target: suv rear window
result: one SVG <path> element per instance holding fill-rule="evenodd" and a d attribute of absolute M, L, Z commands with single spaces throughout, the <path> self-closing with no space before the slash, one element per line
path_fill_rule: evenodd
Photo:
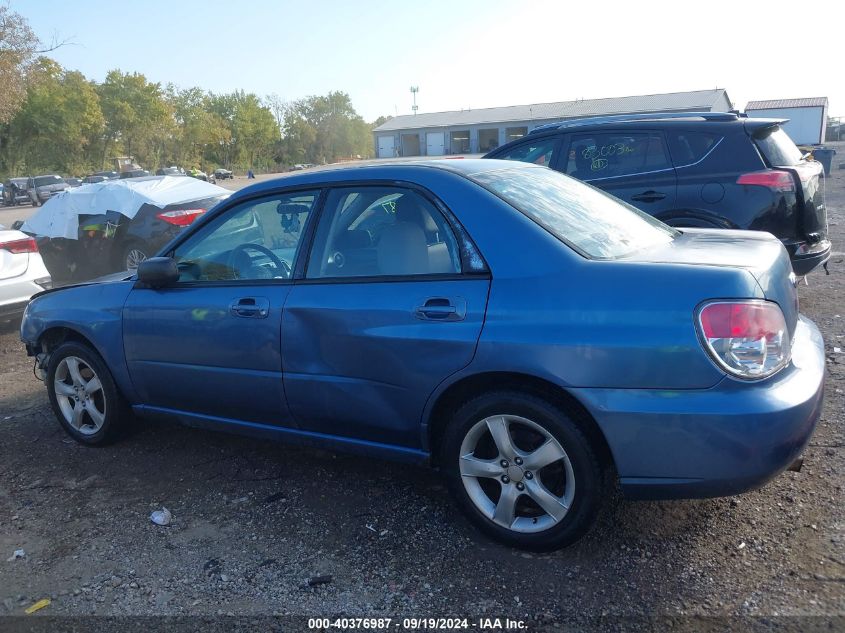
<path fill-rule="evenodd" d="M 801 152 L 792 140 L 780 126 L 776 125 L 759 130 L 754 133 L 754 140 L 757 146 L 771 166 L 790 166 L 798 164 L 803 156 Z"/>
<path fill-rule="evenodd" d="M 473 174 L 472 179 L 497 195 L 539 224 L 552 234 L 584 256 L 593 259 L 614 259 L 651 246 L 669 242 L 679 233 L 652 217 L 591 186 L 578 182 L 555 171 L 545 169 L 523 168 L 497 170 Z"/>

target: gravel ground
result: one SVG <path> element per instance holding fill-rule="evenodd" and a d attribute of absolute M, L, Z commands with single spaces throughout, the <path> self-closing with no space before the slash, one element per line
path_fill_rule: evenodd
<path fill-rule="evenodd" d="M 0 333 L 0 614 L 15 615 L 44 597 L 52 600 L 38 615 L 293 615 L 291 631 L 307 628 L 303 616 L 486 616 L 524 620 L 529 630 L 551 630 L 556 622 L 581 622 L 598 617 L 599 629 L 620 626 L 618 617 L 667 616 L 675 630 L 692 627 L 688 616 L 765 616 L 761 621 L 832 630 L 845 624 L 845 601 L 843 399 L 845 360 L 845 325 L 845 171 L 836 170 L 826 185 L 835 252 L 828 277 L 817 271 L 800 290 L 802 312 L 817 322 L 825 337 L 829 357 L 826 404 L 800 473 L 784 473 L 763 489 L 733 498 L 669 502 L 610 501 L 594 530 L 579 544 L 553 554 L 537 555 L 506 549 L 484 539 L 456 512 L 437 473 L 425 469 L 148 422 L 129 438 L 111 448 L 87 449 L 69 440 L 52 416 L 43 385 L 33 377 L 31 364 L 13 328 Z M 173 525 L 160 528 L 149 521 L 150 512 L 163 506 L 172 511 Z M 22 621 L 0 617 L 0 629 Z M 776 616 L 823 616 L 827 618 L 769 618 Z M 26 556 L 7 561 L 20 548 Z"/>

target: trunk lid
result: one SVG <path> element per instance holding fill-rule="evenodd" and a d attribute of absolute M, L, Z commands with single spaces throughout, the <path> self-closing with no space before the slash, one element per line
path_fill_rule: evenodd
<path fill-rule="evenodd" d="M 685 228 L 679 236 L 670 242 L 637 252 L 621 259 L 627 261 L 741 268 L 752 274 L 760 286 L 766 299 L 778 303 L 784 315 L 791 338 L 794 333 L 798 317 L 798 296 L 793 281 L 792 268 L 789 256 L 783 244 L 769 233 L 742 230 L 700 229 Z M 738 297 L 702 297 L 702 300 L 722 298 L 742 298 Z"/>

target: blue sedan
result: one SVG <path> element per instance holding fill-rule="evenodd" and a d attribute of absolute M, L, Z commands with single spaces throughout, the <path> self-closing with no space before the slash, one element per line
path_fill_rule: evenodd
<path fill-rule="evenodd" d="M 730 495 L 758 487 L 794 463 L 811 436 L 823 405 L 824 345 L 816 326 L 800 315 L 789 258 L 780 242 L 767 233 L 671 228 L 612 197 L 550 169 L 515 162 L 464 160 L 387 164 L 313 171 L 253 185 L 221 203 L 138 268 L 137 273 L 41 293 L 30 303 L 22 323 L 22 337 L 43 378 L 58 421 L 76 441 L 96 446 L 116 439 L 134 416 L 171 418 L 195 426 L 356 452 L 366 457 L 431 463 L 442 470 L 457 504 L 482 531 L 507 544 L 541 551 L 573 543 L 589 529 L 613 479 L 633 498 L 680 498 Z"/>

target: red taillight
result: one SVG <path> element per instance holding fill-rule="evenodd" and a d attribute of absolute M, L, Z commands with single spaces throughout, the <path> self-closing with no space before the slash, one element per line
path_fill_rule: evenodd
<path fill-rule="evenodd" d="M 199 209 L 181 209 L 163 212 L 156 214 L 158 218 L 170 224 L 178 226 L 188 226 L 199 216 L 206 212 L 206 209 Z"/>
<path fill-rule="evenodd" d="M 792 192 L 796 191 L 794 179 L 789 172 L 774 170 L 763 170 L 765 171 L 753 172 L 740 175 L 737 180 L 737 184 L 758 186 L 762 186 L 770 189 L 774 191 L 785 192 Z"/>
<path fill-rule="evenodd" d="M 701 323 L 706 338 L 727 338 L 731 337 L 758 338 L 762 336 L 772 336 L 783 328 L 783 317 L 779 310 L 774 304 L 766 303 L 716 303 L 706 306 L 701 312 Z"/>
<path fill-rule="evenodd" d="M 723 301 L 707 304 L 699 312 L 699 327 L 707 349 L 719 365 L 732 374 L 744 378 L 761 378 L 771 375 L 783 367 L 789 360 L 790 349 L 788 333 L 783 313 L 776 303 L 758 300 L 741 301 Z"/>
<path fill-rule="evenodd" d="M 5 250 L 13 254 L 32 253 L 39 252 L 35 238 L 27 238 L 0 243 L 0 250 Z"/>

